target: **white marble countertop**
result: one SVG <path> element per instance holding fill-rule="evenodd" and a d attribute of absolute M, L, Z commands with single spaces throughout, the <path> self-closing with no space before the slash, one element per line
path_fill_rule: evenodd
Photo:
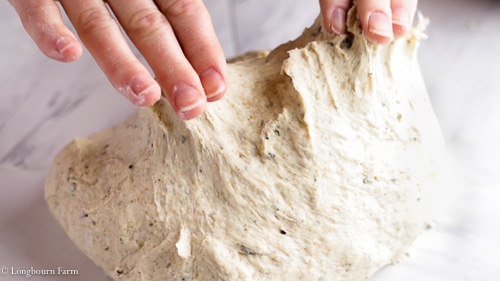
<path fill-rule="evenodd" d="M 417 240 L 409 257 L 398 264 L 384 269 L 371 279 L 379 281 L 402 280 L 422 280 L 485 281 L 500 280 L 500 141 L 500 0 L 420 0 L 420 10 L 432 20 L 428 32 L 429 38 L 422 43 L 419 55 L 422 71 L 437 115 L 445 136 L 458 164 L 463 167 L 465 189 L 457 189 L 458 200 L 436 220 L 436 226 Z M 51 61 L 42 55 L 25 32 L 7 1 L 0 1 L 0 267 L 23 269 L 54 269 L 61 268 L 79 270 L 76 276 L 42 275 L 31 276 L 30 280 L 108 280 L 99 268 L 77 250 L 50 215 L 43 198 L 44 181 L 54 155 L 73 138 L 87 135 L 122 121 L 134 111 L 134 107 L 115 92 L 87 53 L 77 62 L 66 64 Z M 228 57 L 252 49 L 270 48 L 293 37 L 309 24 L 319 11 L 317 1 L 305 0 L 228 0 L 224 1 L 210 0 L 205 2 L 211 11 L 218 34 Z M 0 275 L 0 280 L 25 280 L 26 276 Z"/>

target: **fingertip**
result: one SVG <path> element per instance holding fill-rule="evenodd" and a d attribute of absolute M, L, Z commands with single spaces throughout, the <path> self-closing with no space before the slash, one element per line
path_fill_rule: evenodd
<path fill-rule="evenodd" d="M 411 23 L 410 16 L 407 10 L 403 8 L 394 8 L 392 14 L 392 23 L 394 35 L 398 37 L 405 35 L 409 30 L 411 26 Z"/>
<path fill-rule="evenodd" d="M 161 90 L 159 86 L 157 85 L 152 85 L 145 93 L 141 94 L 138 95 L 138 103 L 135 105 L 142 106 L 151 106 L 155 104 L 161 97 Z"/>
<path fill-rule="evenodd" d="M 323 24 L 325 28 L 328 33 L 333 34 L 341 35 L 347 33 L 347 21 L 346 23 L 347 16 L 347 12 L 352 5 L 351 1 L 347 0 L 320 0 L 321 14 L 323 18 Z"/>
<path fill-rule="evenodd" d="M 71 36 L 60 36 L 55 42 L 52 54 L 48 57 L 61 61 L 65 62 L 69 62 L 77 60 L 81 56 L 83 51 L 81 45 L 75 37 Z"/>
<path fill-rule="evenodd" d="M 225 92 L 220 92 L 219 94 L 210 96 L 211 97 L 207 97 L 207 101 L 210 102 L 214 102 L 220 100 L 225 96 Z"/>
<path fill-rule="evenodd" d="M 160 100 L 161 96 L 161 90 L 158 86 L 158 90 L 154 92 L 147 95 L 145 95 L 145 100 L 143 105 L 141 106 L 151 106 L 153 105 Z"/>
<path fill-rule="evenodd" d="M 205 71 L 200 75 L 200 79 L 204 89 L 207 101 L 212 102 L 221 99 L 226 91 L 226 82 L 223 75 L 218 71 L 217 72 L 214 68 L 210 68 Z"/>
<path fill-rule="evenodd" d="M 347 15 L 347 10 L 342 8 L 335 8 L 332 13 L 331 17 L 330 18 L 330 23 L 329 28 L 332 34 L 333 33 L 340 35 L 348 33 L 347 32 L 347 21 L 346 23 Z"/>
<path fill-rule="evenodd" d="M 123 86 L 115 86 L 118 92 L 120 93 L 133 104 L 139 106 L 149 106 L 154 104 L 160 99 L 161 95 L 161 89 L 157 82 L 148 74 L 139 74 L 134 76 L 128 84 Z"/>
<path fill-rule="evenodd" d="M 10 1 L 16 10 L 25 29 L 42 52 L 48 57 L 52 59 L 64 62 L 74 61 L 80 57 L 82 53 L 82 46 L 72 32 L 65 26 L 58 5 L 53 1 L 19 0 L 21 1 Z"/>
<path fill-rule="evenodd" d="M 77 60 L 81 56 L 83 52 L 82 47 L 78 40 L 72 35 L 58 35 L 57 31 L 53 31 L 48 33 L 50 34 L 44 33 L 39 34 L 33 39 L 41 51 L 48 57 L 54 60 L 62 62 L 69 62 Z"/>
<path fill-rule="evenodd" d="M 199 116 L 205 111 L 206 107 L 206 102 L 199 102 L 201 103 L 194 108 L 190 110 L 186 111 L 178 111 L 177 114 L 178 118 L 181 120 L 185 121 L 193 119 Z"/>
<path fill-rule="evenodd" d="M 382 44 L 386 44 L 392 41 L 393 37 L 392 23 L 389 18 L 386 14 L 380 11 L 373 11 L 368 17 L 368 23 L 365 29 L 367 39 L 372 42 Z"/>
<path fill-rule="evenodd" d="M 200 115 L 205 111 L 206 105 L 206 98 L 196 89 L 191 86 L 187 85 L 182 85 L 174 87 L 172 95 L 170 99 L 172 107 L 177 114 L 180 120 L 187 120 L 192 119 Z"/>
<path fill-rule="evenodd" d="M 324 11 L 323 8 L 321 12 L 322 14 L 323 26 L 328 33 L 330 34 L 334 34 L 335 32 L 332 25 L 334 14 L 333 12 L 329 13 L 328 11 Z"/>

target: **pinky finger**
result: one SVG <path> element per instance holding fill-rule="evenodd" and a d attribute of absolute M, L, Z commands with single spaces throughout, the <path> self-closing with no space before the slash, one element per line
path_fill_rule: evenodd
<path fill-rule="evenodd" d="M 9 0 L 10 4 L 15 8 L 25 29 L 43 53 L 50 58 L 60 61 L 67 62 L 75 60 L 82 54 L 82 47 L 72 32 L 64 25 L 59 7 L 53 0 Z"/>

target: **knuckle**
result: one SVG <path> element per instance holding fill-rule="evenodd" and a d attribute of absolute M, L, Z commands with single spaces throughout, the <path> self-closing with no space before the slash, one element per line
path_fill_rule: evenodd
<path fill-rule="evenodd" d="M 166 15 L 175 17 L 182 16 L 188 16 L 194 14 L 200 9 L 203 4 L 198 0 L 172 0 L 165 8 L 163 11 Z"/>
<path fill-rule="evenodd" d="M 130 33 L 137 33 L 141 34 L 154 32 L 156 29 L 166 25 L 167 21 L 164 15 L 157 10 L 153 9 L 144 9 L 134 13 L 131 17 L 127 28 Z"/>
<path fill-rule="evenodd" d="M 87 9 L 80 13 L 77 20 L 76 27 L 79 33 L 84 34 L 90 34 L 95 33 L 101 30 L 110 28 L 115 23 L 113 19 L 107 10 L 99 7 L 93 7 Z"/>

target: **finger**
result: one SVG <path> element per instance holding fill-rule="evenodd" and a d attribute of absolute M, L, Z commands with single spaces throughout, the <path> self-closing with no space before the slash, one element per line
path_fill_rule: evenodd
<path fill-rule="evenodd" d="M 406 34 L 411 28 L 413 24 L 413 19 L 417 9 L 417 0 L 392 0 L 391 6 L 392 12 L 392 24 L 394 35 L 398 37 Z"/>
<path fill-rule="evenodd" d="M 214 101 L 221 98 L 226 90 L 226 62 L 224 54 L 213 27 L 211 19 L 208 11 L 204 5 L 202 0 L 158 0 L 158 6 L 165 15 L 172 26 L 185 55 L 200 78 L 208 101 Z"/>
<path fill-rule="evenodd" d="M 346 21 L 347 17 L 347 12 L 351 5 L 351 0 L 320 0 L 320 6 L 324 24 L 324 26 L 329 33 L 340 34 L 345 34 L 347 31 L 347 25 Z"/>
<path fill-rule="evenodd" d="M 10 0 L 11 5 L 15 8 L 25 29 L 43 53 L 47 56 L 53 59 L 66 62 L 75 60 L 82 55 L 82 48 L 76 37 L 72 33 L 64 24 L 62 18 L 59 8 L 53 0 Z"/>
<path fill-rule="evenodd" d="M 359 0 L 357 8 L 358 10 L 358 16 L 367 39 L 370 41 L 383 44 L 389 43 L 393 38 L 392 21 L 391 0 Z"/>
<path fill-rule="evenodd" d="M 161 97 L 161 91 L 159 86 L 146 69 L 138 60 L 130 49 L 118 26 L 107 10 L 107 8 L 102 0 L 61 0 L 61 4 L 68 15 L 83 42 L 109 80 L 117 90 L 134 104 L 142 106 L 154 104 Z"/>
<path fill-rule="evenodd" d="M 130 1 L 126 3 L 129 5 L 123 5 L 122 0 L 112 0 L 108 2 L 125 30 L 131 39 L 148 62 L 155 73 L 173 109 L 181 119 L 186 120 L 196 117 L 204 111 L 206 104 L 206 98 L 198 75 L 185 56 L 177 40 L 173 30 L 166 18 L 152 1 Z"/>

